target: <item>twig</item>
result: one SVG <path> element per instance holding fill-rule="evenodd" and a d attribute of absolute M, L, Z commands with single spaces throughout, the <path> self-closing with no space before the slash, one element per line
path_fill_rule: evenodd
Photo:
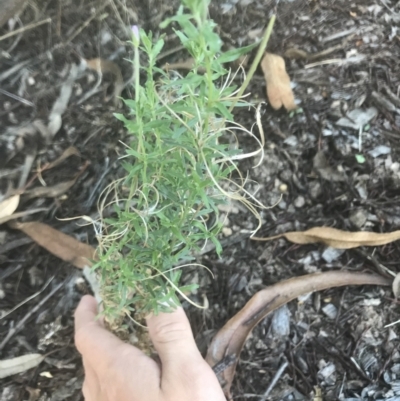
<path fill-rule="evenodd" d="M 9 92 L 5 90 L 0 88 L 0 93 L 4 93 L 3 94 L 20 102 L 29 106 L 34 107 L 34 104 L 31 102 L 19 96 Z"/>
<path fill-rule="evenodd" d="M 26 303 L 33 299 L 42 293 L 48 286 L 54 278 L 55 276 L 52 277 L 52 278 L 48 280 L 42 288 L 34 294 L 30 296 L 21 302 L 13 308 L 4 314 L 5 315 L 0 316 L 0 320 L 1 320 L 8 316 L 16 310 L 22 306 Z"/>
<path fill-rule="evenodd" d="M 0 41 L 16 35 L 27 30 L 29 30 L 46 23 L 50 23 L 51 22 L 51 18 L 47 18 L 47 19 L 34 23 L 27 25 L 16 30 L 8 33 L 2 36 L 0 36 Z"/>
<path fill-rule="evenodd" d="M 45 297 L 30 311 L 21 319 L 15 327 L 10 330 L 8 334 L 0 344 L 0 352 L 4 347 L 14 335 L 15 334 L 19 331 L 20 331 L 23 326 L 28 319 L 36 312 L 63 286 L 65 282 L 63 282 L 58 285 Z"/>
<path fill-rule="evenodd" d="M 5 271 L 0 274 L 0 282 L 11 275 L 20 270 L 23 266 L 24 265 L 20 264 L 16 266 L 11 266 L 5 270 Z M 1 255 L 2 251 L 0 248 L 0 253 Z M 13 241 L 14 243 L 17 241 Z"/>
<path fill-rule="evenodd" d="M 280 367 L 274 376 L 270 384 L 260 400 L 261 401 L 265 401 L 268 396 L 284 372 L 288 365 L 288 361 L 286 360 Z"/>

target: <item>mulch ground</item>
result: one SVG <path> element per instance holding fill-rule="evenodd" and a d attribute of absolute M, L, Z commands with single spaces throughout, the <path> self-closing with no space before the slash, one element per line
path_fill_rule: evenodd
<path fill-rule="evenodd" d="M 349 231 L 391 232 L 400 226 L 400 147 L 399 3 L 392 0 L 302 0 L 280 0 L 270 51 L 284 56 L 301 112 L 274 111 L 267 103 L 264 78 L 260 69 L 249 86 L 250 99 L 261 106 L 262 123 L 267 139 L 264 162 L 256 168 L 257 160 L 243 162 L 240 167 L 249 173 L 249 187 L 269 209 L 262 211 L 263 225 L 259 237 L 320 226 L 330 226 Z M 0 29 L 0 190 L 2 195 L 25 180 L 26 193 L 22 195 L 18 211 L 45 209 L 21 219 L 42 221 L 85 242 L 96 245 L 93 227 L 65 219 L 85 215 L 96 217 L 98 197 L 104 188 L 122 172 L 117 160 L 127 134 L 112 113 L 125 110 L 113 101 L 116 74 L 111 71 L 100 78 L 95 70 L 83 69 L 74 80 L 59 130 L 53 136 L 39 127 L 47 126 L 54 104 L 71 73 L 71 66 L 99 57 L 112 61 L 120 68 L 124 85 L 122 97 L 132 98 L 129 29 L 134 22 L 158 35 L 160 22 L 175 11 L 179 2 L 102 0 L 91 2 L 38 0 L 26 5 Z M 347 287 L 310 294 L 288 304 L 261 322 L 247 342 L 240 361 L 233 390 L 234 400 L 260 400 L 268 388 L 267 400 L 400 400 L 400 379 L 399 326 L 385 327 L 399 319 L 398 304 L 390 289 L 371 287 Z M 83 369 L 73 342 L 73 312 L 82 294 L 91 292 L 79 270 L 49 254 L 20 232 L 4 224 L 0 226 L 0 342 L 2 360 L 32 352 L 51 353 L 41 365 L 22 374 L 0 380 L 0 400 L 81 400 Z M 314 272 L 345 269 L 350 271 L 399 272 L 400 246 L 398 242 L 374 248 L 359 248 L 342 252 L 319 245 L 298 246 L 283 239 L 258 243 L 248 238 L 257 221 L 241 205 L 234 205 L 222 235 L 224 253 L 219 260 L 212 250 L 198 259 L 214 273 L 214 279 L 202 271 L 187 271 L 184 281 L 202 285 L 194 300 L 209 302 L 205 311 L 186 306 L 200 350 L 204 353 L 214 333 L 260 289 L 285 279 Z M 253 43 L 262 33 L 276 1 L 265 0 L 218 0 L 211 3 L 210 13 L 227 48 Z M 374 116 L 359 130 L 336 123 L 359 108 L 362 112 L 373 107 Z M 186 58 L 171 34 L 166 37 L 167 52 L 159 64 L 172 63 Z M 254 109 L 237 112 L 237 121 L 250 129 L 256 121 Z M 79 151 L 51 169 L 44 168 L 72 145 Z M 246 151 L 256 148 L 251 138 L 242 137 L 241 144 Z M 6 38 L 7 33 L 25 27 L 21 32 Z M 71 183 L 57 191 L 53 187 L 61 183 Z M 239 85 L 244 76 L 238 73 L 236 80 Z M 33 189 L 49 187 L 47 193 Z M 28 24 L 44 21 L 31 29 Z M 26 321 L 12 334 L 22 319 Z"/>

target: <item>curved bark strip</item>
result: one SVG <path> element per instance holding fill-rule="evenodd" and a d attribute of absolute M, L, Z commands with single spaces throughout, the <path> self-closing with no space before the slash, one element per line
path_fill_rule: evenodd
<path fill-rule="evenodd" d="M 208 349 L 206 360 L 217 374 L 227 399 L 231 399 L 230 390 L 240 353 L 248 336 L 257 324 L 271 312 L 300 296 L 305 294 L 330 288 L 351 285 L 378 285 L 389 286 L 393 280 L 376 275 L 365 273 L 355 273 L 344 271 L 333 271 L 329 272 L 318 273 L 292 278 L 276 284 L 258 292 L 251 298 L 243 308 L 222 327 L 213 339 Z"/>

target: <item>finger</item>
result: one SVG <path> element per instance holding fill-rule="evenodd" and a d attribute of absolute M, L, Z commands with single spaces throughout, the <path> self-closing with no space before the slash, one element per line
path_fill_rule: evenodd
<path fill-rule="evenodd" d="M 85 326 L 88 322 L 92 322 L 96 321 L 96 317 L 98 313 L 98 305 L 96 300 L 93 296 L 85 295 L 81 299 L 79 304 L 75 312 L 75 331 L 78 331 L 81 327 Z"/>
<path fill-rule="evenodd" d="M 84 296 L 78 306 L 75 313 L 75 343 L 78 350 L 89 364 L 97 371 L 105 370 L 116 357 L 117 351 L 126 346 L 120 339 L 104 328 L 96 318 L 97 314 L 97 303 L 94 297 L 88 296 Z M 142 352 L 133 347 L 130 353 L 142 356 Z"/>
<path fill-rule="evenodd" d="M 130 388 L 137 392 L 135 400 L 156 399 L 155 394 L 159 392 L 160 378 L 160 370 L 155 362 L 138 349 L 125 343 L 103 327 L 96 319 L 97 311 L 97 303 L 93 297 L 85 296 L 81 301 L 75 313 L 75 341 L 78 351 L 82 354 L 86 370 L 87 366 L 88 381 L 85 380 L 85 394 L 88 398 L 87 401 L 101 401 L 101 396 L 105 397 L 105 393 L 101 388 L 111 379 L 115 388 Z M 97 378 L 98 387 L 96 387 L 93 378 Z M 152 394 L 152 399 L 148 394 Z"/>
<path fill-rule="evenodd" d="M 152 315 L 147 319 L 147 323 L 151 339 L 160 357 L 162 364 L 162 372 L 172 372 L 179 370 L 184 366 L 191 366 L 197 361 L 202 358 L 195 343 L 190 324 L 182 308 L 178 308 L 173 313 L 161 313 L 156 316 Z"/>

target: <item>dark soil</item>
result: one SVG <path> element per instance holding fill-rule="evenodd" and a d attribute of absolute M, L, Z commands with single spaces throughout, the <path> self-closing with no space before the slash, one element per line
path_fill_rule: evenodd
<path fill-rule="evenodd" d="M 281 0 L 269 51 L 282 55 L 292 47 L 314 54 L 333 48 L 328 54 L 312 59 L 285 59 L 302 112 L 289 114 L 268 107 L 262 71 L 258 71 L 249 89 L 253 102 L 262 104 L 262 122 L 267 140 L 263 164 L 253 169 L 258 160 L 243 162 L 241 168 L 249 173 L 249 190 L 257 191 L 257 198 L 272 208 L 262 211 L 263 225 L 258 237 L 319 226 L 330 226 L 349 231 L 391 232 L 400 228 L 400 112 L 399 37 L 400 5 L 395 0 Z M 99 193 L 120 173 L 117 161 L 126 132 L 112 114 L 123 107 L 113 103 L 113 75 L 105 74 L 100 82 L 95 71 L 85 70 L 75 83 L 58 132 L 52 137 L 42 135 L 38 129 L 25 132 L 38 119 L 46 124 L 72 65 L 96 57 L 112 60 L 120 67 L 126 86 L 122 94 L 126 98 L 133 96 L 130 82 L 132 50 L 128 44 L 130 25 L 136 23 L 158 35 L 160 21 L 173 13 L 179 2 L 119 0 L 76 1 L 37 0 L 26 5 L 17 16 L 0 28 L 0 195 L 17 186 L 27 165 L 26 190 L 78 179 L 62 193 L 36 197 L 23 195 L 17 212 L 45 207 L 44 211 L 22 218 L 44 222 L 85 242 L 96 245 L 93 227 L 64 219 L 85 215 L 96 216 Z M 389 288 L 347 287 L 303 296 L 262 321 L 247 342 L 240 361 L 233 391 L 234 400 L 261 399 L 281 366 L 286 366 L 266 398 L 273 400 L 400 400 L 400 378 L 399 327 L 384 327 L 399 319 L 398 304 Z M 83 367 L 73 342 L 73 312 L 82 294 L 91 292 L 80 271 L 48 253 L 20 232 L 3 224 L 0 228 L 0 316 L 21 305 L 0 320 L 0 343 L 28 313 L 27 320 L 0 351 L 0 360 L 32 352 L 51 353 L 41 365 L 22 374 L 0 380 L 0 400 L 82 400 Z M 209 303 L 209 309 L 201 311 L 185 305 L 202 353 L 217 330 L 259 290 L 284 279 L 319 271 L 340 270 L 399 273 L 400 246 L 398 242 L 374 248 L 360 248 L 338 252 L 322 245 L 296 246 L 283 239 L 260 243 L 247 239 L 257 223 L 253 216 L 239 205 L 234 205 L 221 238 L 225 249 L 219 260 L 212 250 L 199 259 L 214 272 L 215 280 L 201 271 L 188 272 L 184 280 L 202 285 L 194 298 Z M 267 24 L 275 2 L 267 0 L 213 0 L 209 11 L 227 48 L 253 43 Z M 376 108 L 376 116 L 366 124 L 360 145 L 358 130 L 337 125 L 337 121 L 355 109 Z M 42 170 L 43 166 L 58 158 L 71 145 L 80 151 L 52 169 Z M 241 110 L 236 119 L 250 130 L 255 121 L 255 110 Z M 3 40 L 5 33 L 47 18 L 51 21 Z M 172 63 L 185 58 L 184 52 L 176 51 L 159 61 Z M 241 146 L 248 151 L 256 147 L 250 138 L 242 137 Z M 166 51 L 179 45 L 169 34 Z M 315 155 L 324 155 L 325 170 L 315 160 Z M 44 304 L 40 304 L 59 284 L 63 284 Z M 83 98 L 98 85 L 91 97 Z M 238 85 L 244 77 L 237 75 Z"/>

